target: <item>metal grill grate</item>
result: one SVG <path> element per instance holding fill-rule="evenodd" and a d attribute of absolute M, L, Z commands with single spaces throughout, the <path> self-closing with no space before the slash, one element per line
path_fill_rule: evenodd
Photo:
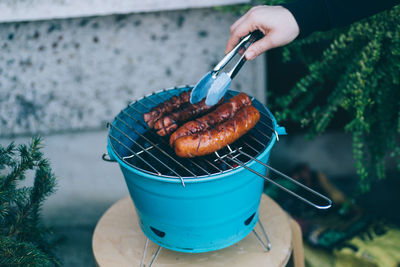
<path fill-rule="evenodd" d="M 275 135 L 277 137 L 274 127 L 274 120 L 268 110 L 256 99 L 252 98 L 253 104 L 259 111 L 261 116 L 260 120 L 257 124 L 251 131 L 229 146 L 210 155 L 190 159 L 177 157 L 174 151 L 169 145 L 168 137 L 159 137 L 153 129 L 149 129 L 143 119 L 143 113 L 147 112 L 153 107 L 176 95 L 193 87 L 185 86 L 185 87 L 166 89 L 144 97 L 130 104 L 118 114 L 113 123 L 109 125 L 110 129 L 109 136 L 110 144 L 113 150 L 122 161 L 132 167 L 144 172 L 161 176 L 172 178 L 180 178 L 183 183 L 183 178 L 199 178 L 230 171 L 239 167 L 254 159 L 266 149 Z M 224 98 L 228 99 L 240 92 L 229 90 Z"/>

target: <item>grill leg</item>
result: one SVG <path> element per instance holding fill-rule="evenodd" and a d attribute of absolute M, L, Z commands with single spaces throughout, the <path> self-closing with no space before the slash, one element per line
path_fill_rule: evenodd
<path fill-rule="evenodd" d="M 146 238 L 145 246 L 144 249 L 140 265 L 140 267 L 145 267 L 146 265 L 144 263 L 148 247 L 149 241 L 149 240 L 150 239 Z M 148 267 L 151 267 L 155 261 L 161 250 L 161 246 L 158 246 L 157 250 L 153 256 L 153 257 Z"/>
<path fill-rule="evenodd" d="M 253 232 L 260 244 L 267 252 L 270 251 L 271 248 L 271 244 L 263 226 L 260 220 L 259 219 L 257 224 L 252 231 L 254 231 Z M 260 236 L 255 229 L 257 226 L 258 225 L 261 230 L 262 235 Z M 261 239 L 264 237 L 265 241 Z"/>

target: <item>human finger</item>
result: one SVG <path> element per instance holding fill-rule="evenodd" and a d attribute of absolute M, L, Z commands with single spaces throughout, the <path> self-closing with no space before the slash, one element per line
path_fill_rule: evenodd
<path fill-rule="evenodd" d="M 239 43 L 240 39 L 250 33 L 252 30 L 251 22 L 247 19 L 246 18 L 231 32 L 230 37 L 228 41 L 226 46 L 225 53 L 228 53 Z"/>
<path fill-rule="evenodd" d="M 246 60 L 252 60 L 264 52 L 275 47 L 277 47 L 276 46 L 272 40 L 272 38 L 271 34 L 267 34 L 261 39 L 249 46 L 245 53 L 245 56 Z"/>

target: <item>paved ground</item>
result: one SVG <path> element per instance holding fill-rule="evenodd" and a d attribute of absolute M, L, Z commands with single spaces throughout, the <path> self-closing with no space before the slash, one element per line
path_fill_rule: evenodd
<path fill-rule="evenodd" d="M 92 132 L 64 134 L 45 136 L 45 155 L 50 159 L 52 167 L 58 178 L 58 191 L 48 199 L 43 208 L 43 216 L 46 224 L 53 226 L 56 237 L 66 237 L 59 247 L 59 255 L 64 262 L 65 266 L 95 266 L 91 249 L 91 237 L 96 223 L 106 209 L 113 203 L 127 194 L 127 189 L 121 173 L 117 164 L 102 161 L 101 156 L 106 150 L 106 131 L 96 131 Z M 319 169 L 332 176 L 339 176 L 354 173 L 353 162 L 351 156 L 351 145 L 350 138 L 344 134 L 332 133 L 308 142 L 301 136 L 284 136 L 274 147 L 271 160 L 271 164 L 281 170 L 286 171 L 297 162 L 308 162 L 312 168 Z M 15 138 L 16 143 L 26 142 L 28 138 Z M 12 139 L 0 139 L 0 144 L 7 144 Z"/>

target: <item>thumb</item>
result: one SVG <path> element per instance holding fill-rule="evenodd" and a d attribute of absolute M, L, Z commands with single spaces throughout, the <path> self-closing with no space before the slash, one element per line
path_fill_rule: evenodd
<path fill-rule="evenodd" d="M 271 39 L 271 34 L 267 34 L 261 39 L 249 46 L 245 53 L 245 56 L 246 60 L 252 60 L 264 52 L 275 47 Z"/>

